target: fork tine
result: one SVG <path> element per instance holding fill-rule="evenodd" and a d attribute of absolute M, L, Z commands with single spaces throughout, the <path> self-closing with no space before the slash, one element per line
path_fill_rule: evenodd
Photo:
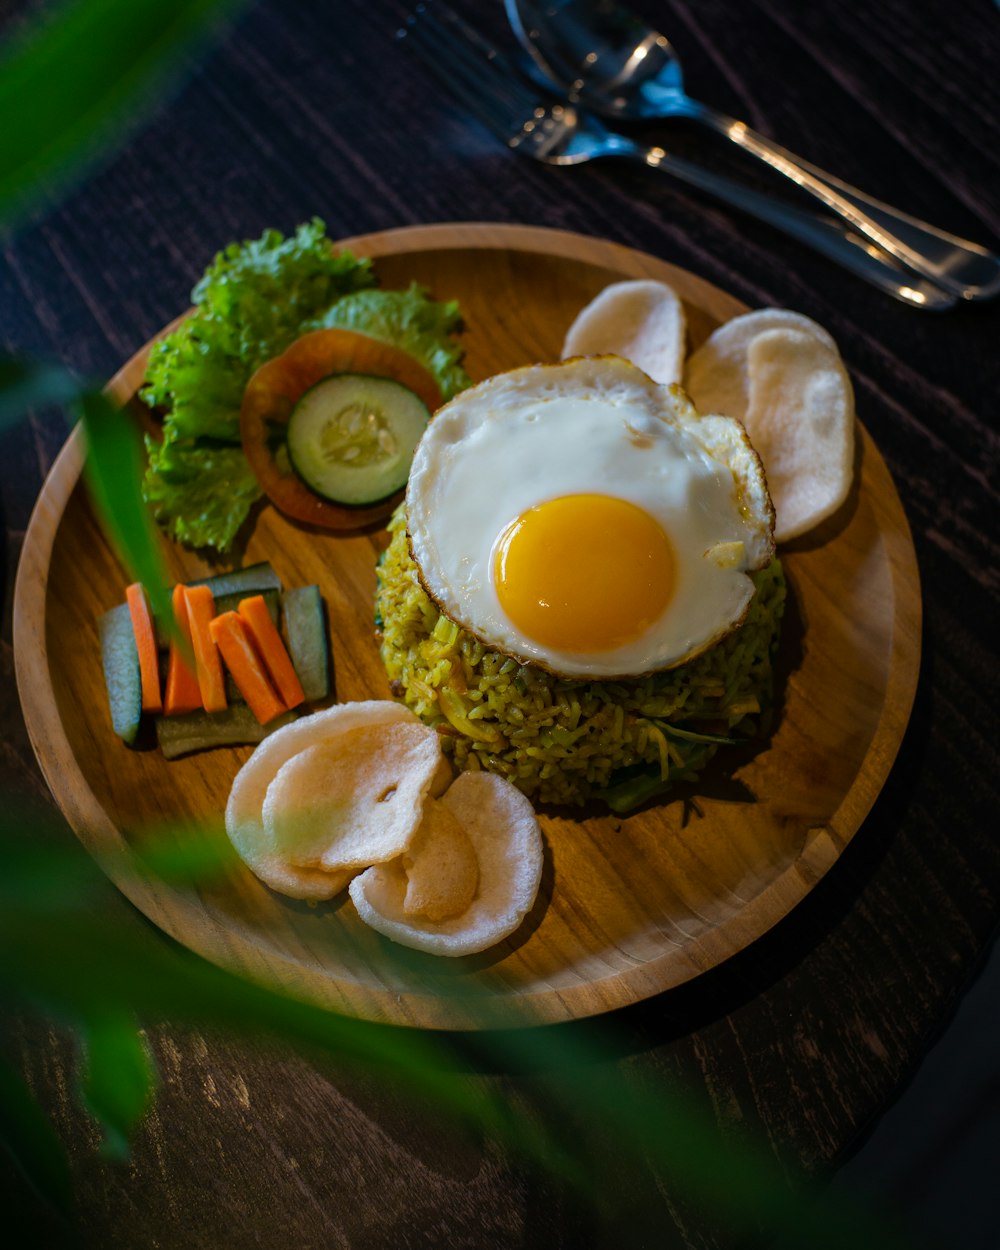
<path fill-rule="evenodd" d="M 423 2 L 418 6 L 398 34 L 410 41 L 413 49 L 439 79 L 476 118 L 504 142 L 508 143 L 520 133 L 525 122 L 532 116 L 539 99 L 519 82 L 505 58 L 454 13 Z"/>

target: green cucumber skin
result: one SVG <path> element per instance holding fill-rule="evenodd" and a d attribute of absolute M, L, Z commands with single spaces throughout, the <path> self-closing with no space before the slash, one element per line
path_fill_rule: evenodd
<path fill-rule="evenodd" d="M 134 745 L 140 724 L 142 711 L 141 685 L 138 654 L 130 611 L 126 602 L 111 609 L 101 617 L 98 624 L 105 680 L 114 732 L 128 745 Z"/>
<path fill-rule="evenodd" d="M 275 730 L 297 718 L 295 711 L 285 713 L 264 724 L 260 723 L 244 702 L 232 705 L 221 712 L 209 713 L 201 710 L 177 716 L 156 716 L 155 721 L 157 741 L 164 758 L 173 759 L 199 751 L 234 745 L 256 745 Z"/>
<path fill-rule="evenodd" d="M 307 701 L 314 702 L 326 698 L 330 692 L 330 676 L 329 645 L 323 600 L 317 585 L 309 585 L 287 589 L 282 596 L 285 628 L 290 657 L 300 681 Z"/>
<path fill-rule="evenodd" d="M 201 579 L 195 579 L 185 584 L 189 586 L 208 585 L 216 599 L 226 595 L 238 595 L 244 597 L 270 590 L 281 592 L 282 582 L 269 562 L 263 561 L 247 567 Z"/>

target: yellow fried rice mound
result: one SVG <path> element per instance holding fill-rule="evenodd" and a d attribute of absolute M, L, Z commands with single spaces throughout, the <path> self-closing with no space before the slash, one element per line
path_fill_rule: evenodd
<path fill-rule="evenodd" d="M 772 698 L 772 664 L 785 598 L 785 581 L 778 559 L 753 577 L 757 587 L 745 624 L 705 654 L 680 667 L 629 681 L 568 681 L 489 649 L 440 611 L 421 586 L 407 542 L 405 504 L 390 521 L 391 542 L 379 561 L 375 616 L 381 654 L 393 693 L 440 733 L 444 748 L 460 770 L 486 770 L 504 775 L 531 799 L 544 803 L 577 805 L 599 796 L 615 810 L 626 810 L 668 789 L 671 781 L 692 779 L 718 749 L 718 738 L 746 739 L 756 733 Z"/>

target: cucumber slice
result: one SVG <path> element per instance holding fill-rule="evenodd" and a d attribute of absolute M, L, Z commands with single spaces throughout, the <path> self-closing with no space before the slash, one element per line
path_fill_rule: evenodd
<path fill-rule="evenodd" d="M 114 732 L 129 745 L 135 742 L 141 718 L 141 685 L 138 655 L 130 612 L 126 602 L 109 610 L 99 619 L 99 631 L 105 680 Z"/>
<path fill-rule="evenodd" d="M 276 729 L 296 719 L 297 714 L 292 710 L 262 726 L 245 703 L 231 705 L 221 712 L 209 713 L 202 710 L 172 717 L 156 716 L 155 721 L 157 741 L 165 759 L 174 759 L 194 752 L 227 745 L 257 744 Z"/>
<path fill-rule="evenodd" d="M 415 393 L 395 380 L 361 374 L 341 373 L 324 378 L 303 395 L 294 408 L 287 427 L 287 449 L 294 470 L 311 489 L 326 499 L 346 505 L 372 504 L 392 494 L 405 484 L 416 446 L 430 418 L 429 409 Z"/>
<path fill-rule="evenodd" d="M 324 699 L 330 691 L 329 648 L 323 602 L 318 587 L 314 585 L 289 588 L 282 596 L 282 603 L 289 654 L 308 702 Z"/>

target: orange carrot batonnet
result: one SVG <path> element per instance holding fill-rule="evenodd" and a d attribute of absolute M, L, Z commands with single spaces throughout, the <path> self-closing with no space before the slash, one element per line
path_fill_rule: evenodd
<path fill-rule="evenodd" d="M 175 636 L 170 639 L 167 677 L 163 710 L 166 715 L 177 715 L 203 708 L 201 693 L 196 675 L 188 659 L 193 660 L 193 649 L 185 589 L 182 584 L 176 584 L 172 592 L 172 610 L 181 642 Z"/>
<path fill-rule="evenodd" d="M 256 649 L 275 688 L 288 709 L 296 707 L 305 700 L 304 692 L 280 633 L 273 621 L 263 596 L 259 594 L 240 600 L 238 611 L 248 630 Z"/>
<path fill-rule="evenodd" d="M 227 705 L 224 676 L 221 658 L 211 631 L 211 623 L 215 615 L 214 597 L 210 588 L 204 585 L 184 587 L 198 684 L 203 708 L 208 712 L 223 711 Z"/>
<path fill-rule="evenodd" d="M 254 715 L 261 724 L 266 724 L 287 709 L 272 685 L 265 668 L 258 655 L 245 622 L 237 612 L 228 611 L 214 618 L 210 625 L 211 635 L 228 669 Z"/>
<path fill-rule="evenodd" d="M 141 689 L 141 707 L 144 712 L 159 712 L 162 708 L 158 651 L 153 620 L 145 590 L 141 583 L 136 582 L 127 587 L 126 596 L 138 653 Z"/>

